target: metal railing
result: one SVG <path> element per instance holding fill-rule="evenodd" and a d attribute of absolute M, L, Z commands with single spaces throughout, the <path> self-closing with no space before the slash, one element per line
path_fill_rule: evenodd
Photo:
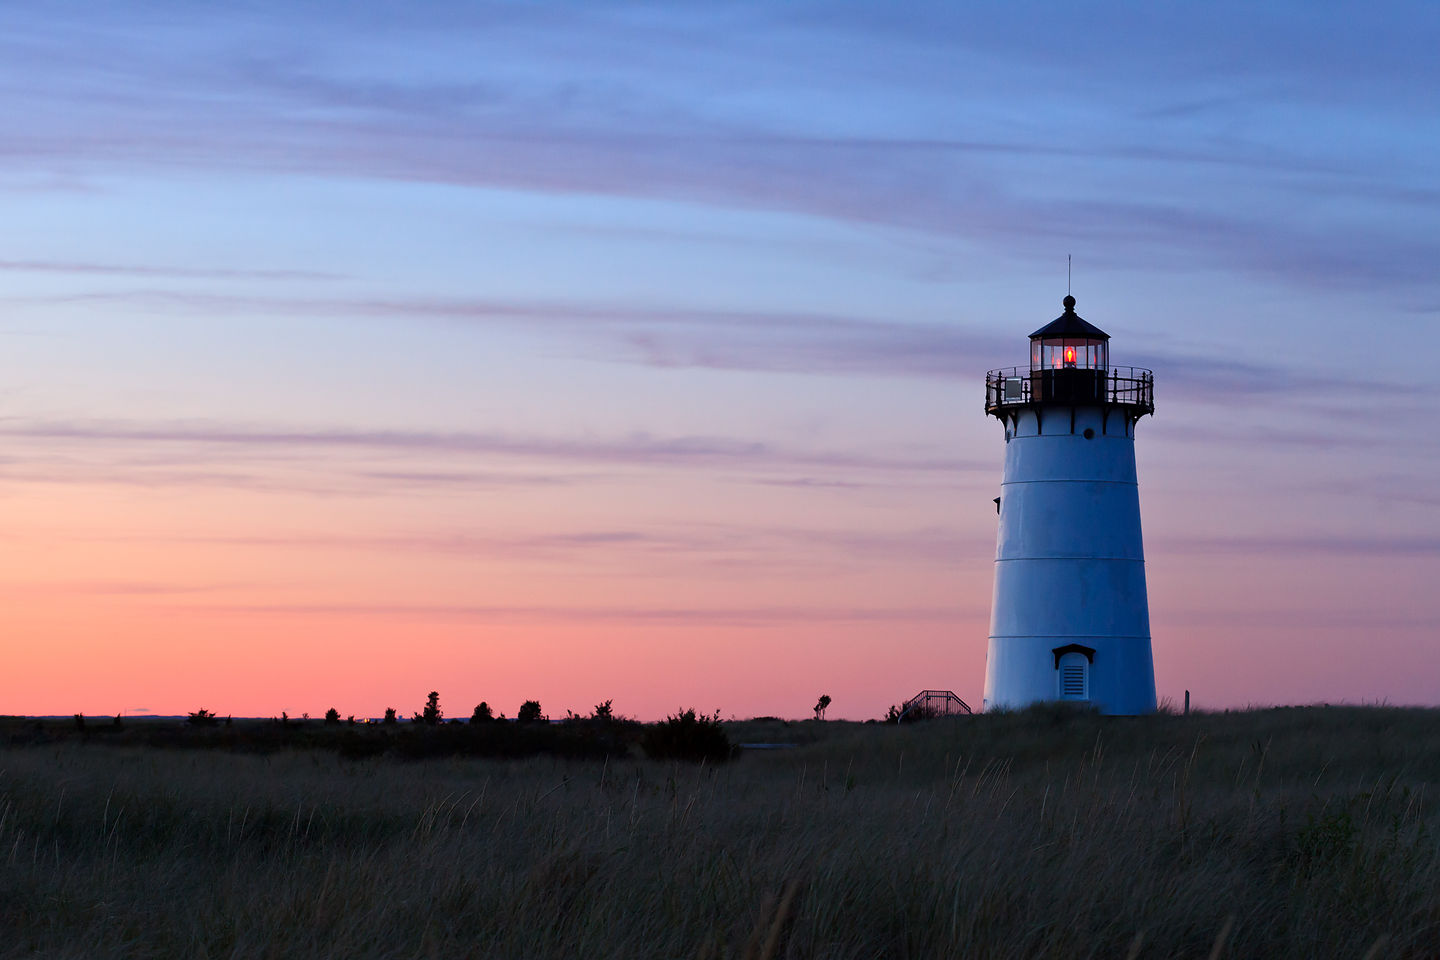
<path fill-rule="evenodd" d="M 925 690 L 905 701 L 898 718 L 901 722 L 918 719 L 927 719 L 944 716 L 956 716 L 973 714 L 971 708 L 951 690 Z"/>
<path fill-rule="evenodd" d="M 986 373 L 986 411 L 993 414 L 1002 408 L 1044 402 L 1105 404 L 1134 408 L 1137 415 L 1154 412 L 1153 372 L 1141 367 L 1113 367 L 1094 369 L 1068 367 L 1035 369 L 1020 367 L 995 369 Z"/>

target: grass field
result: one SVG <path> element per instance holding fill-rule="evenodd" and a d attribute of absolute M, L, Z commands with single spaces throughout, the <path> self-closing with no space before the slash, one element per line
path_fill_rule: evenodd
<path fill-rule="evenodd" d="M 797 741 L 795 749 L 749 753 L 719 767 L 636 760 L 347 759 L 322 749 L 259 753 L 121 746 L 73 738 L 0 748 L 0 957 L 833 958 L 1038 957 L 1440 957 L 1440 712 L 1389 708 L 1306 708 L 1112 720 L 1051 709 L 899 726 L 837 723 L 735 725 L 732 740 Z"/>

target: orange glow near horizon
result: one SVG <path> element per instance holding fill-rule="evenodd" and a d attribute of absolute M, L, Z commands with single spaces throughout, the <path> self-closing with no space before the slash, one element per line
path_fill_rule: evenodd
<path fill-rule="evenodd" d="M 573 491 L 531 492 L 536 510 L 518 514 L 515 499 L 487 518 L 488 491 L 429 501 L 305 494 L 45 485 L 16 487 L 0 508 L 10 547 L 0 558 L 0 630 L 14 640 L 0 690 L 5 713 L 181 714 L 201 707 L 236 716 L 320 715 L 329 707 L 361 717 L 414 712 L 433 688 L 450 716 L 466 715 L 482 700 L 510 716 L 524 699 L 537 699 L 555 717 L 613 698 L 620 712 L 649 720 L 689 706 L 726 715 L 804 716 L 820 692 L 833 696 L 836 717 L 871 718 L 923 687 L 950 688 L 977 705 L 983 676 L 993 547 L 993 511 L 947 533 L 854 527 L 838 542 L 805 517 L 806 491 L 782 487 L 751 504 L 757 518 L 790 504 L 790 523 L 766 519 L 755 525 L 705 521 L 705 478 L 677 475 L 658 482 L 650 511 L 676 497 L 675 515 L 644 534 L 618 531 L 612 513 L 631 498 L 626 486 L 577 499 Z M 1320 643 L 1351 677 L 1384 682 L 1364 653 L 1340 642 L 1348 627 L 1273 620 L 1274 604 L 1314 610 L 1347 592 L 1348 567 L 1311 561 L 1304 574 L 1281 580 L 1270 563 L 1205 562 L 1164 550 L 1170 493 L 1141 484 L 1157 505 L 1147 515 L 1158 688 L 1173 702 L 1191 688 L 1197 704 L 1263 702 L 1274 672 L 1290 668 L 1297 645 Z M 1371 595 L 1382 598 L 1409 581 L 1405 564 L 1373 567 Z M 1300 697 L 1331 697 L 1329 673 L 1291 679 Z M 942 513 L 952 494 L 942 487 L 906 507 Z M 1249 681 L 1226 666 L 1235 660 L 1266 666 Z M 462 502 L 473 520 L 463 529 L 444 522 Z M 1222 627 L 1250 616 L 1261 632 Z M 1210 598 L 1221 596 L 1228 612 L 1217 620 Z M 691 503 L 701 518 L 680 523 Z"/>

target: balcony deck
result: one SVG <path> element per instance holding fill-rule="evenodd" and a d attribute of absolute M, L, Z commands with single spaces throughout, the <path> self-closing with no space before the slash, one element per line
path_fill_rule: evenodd
<path fill-rule="evenodd" d="M 1093 369 L 1067 367 L 1032 370 L 1028 367 L 1002 368 L 988 371 L 986 377 L 986 413 L 999 417 L 1027 406 L 1045 404 L 1114 406 L 1126 409 L 1135 418 L 1154 412 L 1153 372 L 1145 368 L 1112 366 L 1107 368 Z"/>

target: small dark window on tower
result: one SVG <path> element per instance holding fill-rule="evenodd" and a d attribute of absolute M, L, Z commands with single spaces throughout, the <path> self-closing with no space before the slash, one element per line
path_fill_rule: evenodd
<path fill-rule="evenodd" d="M 1083 435 L 1085 439 L 1093 439 L 1095 433 L 1093 428 L 1087 428 L 1083 431 Z"/>

